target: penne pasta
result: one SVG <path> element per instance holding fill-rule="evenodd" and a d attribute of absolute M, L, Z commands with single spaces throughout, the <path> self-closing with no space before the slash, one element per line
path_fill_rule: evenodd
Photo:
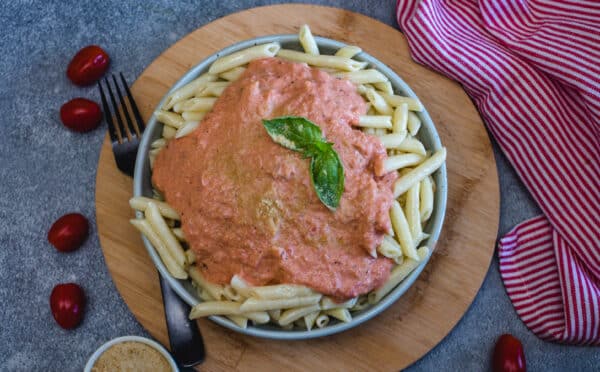
<path fill-rule="evenodd" d="M 351 308 L 356 304 L 358 297 L 353 298 L 344 302 L 340 303 L 335 302 L 334 300 L 329 297 L 324 296 L 321 300 L 320 302 L 320 306 L 321 310 L 327 310 L 337 308 Z"/>
<path fill-rule="evenodd" d="M 207 87 L 197 96 L 200 97 L 205 97 L 207 96 L 218 97 L 222 94 L 226 87 Z"/>
<path fill-rule="evenodd" d="M 364 309 L 369 306 L 369 302 L 367 296 L 366 296 L 362 295 L 364 296 L 359 296 L 359 297 L 356 303 L 350 310 L 353 311 L 359 311 Z"/>
<path fill-rule="evenodd" d="M 284 299 L 265 300 L 261 299 L 251 298 L 247 299 L 241 306 L 241 310 L 245 312 L 250 312 L 270 310 L 281 309 L 286 309 L 300 307 L 317 304 L 322 296 L 323 295 L 318 294 L 309 296 Z"/>
<path fill-rule="evenodd" d="M 417 115 L 413 112 L 409 112 L 408 114 L 407 121 L 407 125 L 409 133 L 413 136 L 415 136 L 419 130 L 421 126 L 421 121 Z"/>
<path fill-rule="evenodd" d="M 362 52 L 361 48 L 357 46 L 348 45 L 341 48 L 335 53 L 335 56 L 343 57 L 347 58 L 351 58 L 358 54 Z"/>
<path fill-rule="evenodd" d="M 159 122 L 177 129 L 181 127 L 184 123 L 184 119 L 179 115 L 173 112 L 163 111 L 165 110 L 160 110 L 155 112 L 155 116 Z"/>
<path fill-rule="evenodd" d="M 334 75 L 339 78 L 346 79 L 355 84 L 369 84 L 382 83 L 389 82 L 387 77 L 377 70 L 373 69 L 368 69 L 364 70 L 361 70 L 349 72 L 341 72 Z"/>
<path fill-rule="evenodd" d="M 207 83 L 216 80 L 217 76 L 213 74 L 207 73 L 197 78 L 191 82 L 171 93 L 168 97 L 163 105 L 163 110 L 168 110 L 172 108 L 176 103 L 187 99 L 191 97 L 203 86 Z"/>
<path fill-rule="evenodd" d="M 387 115 L 393 115 L 393 110 L 391 106 L 387 104 L 387 102 L 383 99 L 381 95 L 371 88 L 367 88 L 366 92 L 366 96 L 369 101 L 373 106 L 376 111 L 382 114 Z"/>
<path fill-rule="evenodd" d="M 268 310 L 267 313 L 269 314 L 270 318 L 274 320 L 274 321 L 278 321 L 280 317 L 281 313 L 281 310 L 279 309 L 275 310 Z"/>
<path fill-rule="evenodd" d="M 386 149 L 393 149 L 399 147 L 403 142 L 406 137 L 406 132 L 402 133 L 398 133 L 386 134 L 378 137 Z"/>
<path fill-rule="evenodd" d="M 426 155 L 426 150 L 422 143 L 418 140 L 410 136 L 406 136 L 406 137 L 395 149 L 405 152 L 409 152 L 418 154 L 424 156 Z"/>
<path fill-rule="evenodd" d="M 325 315 L 326 314 L 339 320 L 346 323 L 351 321 L 352 317 L 348 309 L 344 308 L 335 308 L 337 309 L 333 309 L 325 311 Z"/>
<path fill-rule="evenodd" d="M 420 101 L 414 98 L 401 96 L 397 95 L 383 93 L 382 96 L 390 106 L 396 107 L 404 103 L 408 104 L 408 109 L 411 111 L 423 111 L 423 106 Z"/>
<path fill-rule="evenodd" d="M 413 185 L 408 191 L 406 196 L 405 213 L 408 224 L 413 241 L 414 242 L 420 237 L 422 233 L 422 229 L 419 209 L 420 187 L 420 183 L 418 182 Z M 416 247 L 418 243 L 414 243 Z"/>
<path fill-rule="evenodd" d="M 419 165 L 407 173 L 396 180 L 394 184 L 394 197 L 396 198 L 406 192 L 414 184 L 420 181 L 434 172 L 445 162 L 446 156 L 446 148 L 443 147 Z"/>
<path fill-rule="evenodd" d="M 173 139 L 176 133 L 176 129 L 172 127 L 167 125 L 163 125 L 162 136 L 162 137 L 166 139 Z"/>
<path fill-rule="evenodd" d="M 425 177 L 420 183 L 420 207 L 419 205 L 420 212 L 421 222 L 424 223 L 429 219 L 432 213 L 433 209 L 433 189 L 430 177 Z"/>
<path fill-rule="evenodd" d="M 327 326 L 329 322 L 329 316 L 325 314 L 321 314 L 316 318 L 315 322 L 315 326 L 316 324 L 318 328 L 323 328 Z"/>
<path fill-rule="evenodd" d="M 202 302 L 194 306 L 191 310 L 189 315 L 189 319 L 196 319 L 200 317 L 204 317 L 214 315 L 241 315 L 240 308 L 240 304 L 236 302 L 228 301 L 205 301 L 207 302 Z"/>
<path fill-rule="evenodd" d="M 199 126 L 199 122 L 187 122 L 185 125 L 178 129 L 175 135 L 175 138 L 180 138 L 185 136 L 191 133 Z"/>
<path fill-rule="evenodd" d="M 368 89 L 374 89 L 373 86 L 372 86 L 368 84 L 359 84 L 361 85 L 357 85 L 357 92 L 362 95 L 365 96 L 367 92 Z M 366 103 L 370 106 L 372 106 L 370 102 Z"/>
<path fill-rule="evenodd" d="M 218 82 L 210 82 L 205 85 L 198 93 L 197 91 L 196 97 L 204 97 L 208 96 L 219 97 L 225 89 L 230 83 L 228 82 L 216 81 Z"/>
<path fill-rule="evenodd" d="M 251 296 L 250 292 L 250 288 L 251 288 L 246 282 L 237 275 L 234 275 L 231 280 L 230 284 L 238 293 L 247 298 Z"/>
<path fill-rule="evenodd" d="M 226 285 L 224 286 L 223 287 L 223 296 L 227 299 L 231 301 L 235 301 L 238 302 L 242 301 L 243 297 L 231 286 L 230 285 Z"/>
<path fill-rule="evenodd" d="M 402 134 L 406 137 L 407 129 L 408 115 L 409 113 L 407 104 L 403 103 L 395 108 L 393 115 L 393 123 L 392 121 L 393 126 L 392 131 L 398 134 Z"/>
<path fill-rule="evenodd" d="M 314 55 L 287 49 L 281 49 L 277 52 L 277 56 L 289 60 L 306 63 L 313 66 L 320 67 L 329 67 L 347 71 L 354 71 L 362 69 L 366 67 L 367 63 L 357 61 L 344 57 L 324 55 Z"/>
<path fill-rule="evenodd" d="M 238 315 L 227 315 L 228 320 L 229 319 L 238 326 L 244 329 L 247 328 L 248 318 Z"/>
<path fill-rule="evenodd" d="M 319 304 L 314 304 L 312 305 L 306 306 L 289 309 L 282 312 L 278 322 L 282 327 L 293 322 L 298 319 L 302 318 L 307 315 L 319 310 Z"/>
<path fill-rule="evenodd" d="M 177 279 L 186 279 L 188 276 L 183 267 L 178 264 L 165 244 L 146 219 L 133 219 L 129 222 L 148 239 L 158 254 L 170 274 Z"/>
<path fill-rule="evenodd" d="M 282 299 L 286 299 L 298 297 L 310 296 L 316 293 L 314 291 L 307 287 L 295 285 L 288 285 L 283 284 L 279 285 L 265 286 L 256 287 L 252 287 L 248 290 L 251 297 L 255 297 L 261 299 L 271 300 Z"/>
<path fill-rule="evenodd" d="M 220 74 L 219 73 L 219 78 L 223 79 L 230 82 L 233 81 L 238 80 L 247 68 L 239 66 L 226 71 Z"/>
<path fill-rule="evenodd" d="M 392 206 L 390 210 L 390 214 L 393 228 L 396 235 L 401 246 L 403 255 L 418 261 L 419 259 L 414 245 L 409 226 L 403 211 L 400 205 L 397 201 L 393 201 Z"/>
<path fill-rule="evenodd" d="M 323 67 L 321 67 L 317 68 L 321 71 L 328 73 L 333 75 L 338 73 L 339 71 L 338 69 Z"/>
<path fill-rule="evenodd" d="M 299 40 L 304 50 L 307 54 L 316 55 L 320 55 L 319 50 L 316 42 L 310 30 L 309 26 L 305 24 L 300 28 L 299 33 Z"/>
<path fill-rule="evenodd" d="M 209 111 L 213 106 L 217 98 L 211 97 L 195 97 L 189 99 L 185 101 L 180 101 L 174 105 L 173 110 L 180 113 L 186 111 Z"/>
<path fill-rule="evenodd" d="M 209 68 L 209 74 L 219 74 L 232 69 L 243 65 L 253 60 L 270 57 L 274 57 L 280 49 L 280 43 L 273 42 L 252 47 L 218 58 Z"/>
<path fill-rule="evenodd" d="M 206 111 L 183 111 L 181 115 L 183 119 L 187 122 L 194 121 L 201 121 L 207 113 Z"/>
<path fill-rule="evenodd" d="M 425 233 L 421 232 L 419 236 L 416 238 L 414 242 L 415 246 L 419 246 L 423 241 L 430 237 L 430 234 Z"/>
<path fill-rule="evenodd" d="M 224 295 L 224 287 L 218 284 L 212 283 L 206 280 L 199 270 L 196 266 L 191 266 L 188 268 L 188 272 L 192 280 L 201 288 L 202 288 L 208 292 L 213 300 L 217 300 L 217 301 L 222 299 Z"/>
<path fill-rule="evenodd" d="M 415 260 L 411 258 L 406 259 L 403 263 L 393 268 L 389 278 L 383 286 L 372 292 L 368 296 L 368 303 L 373 304 L 379 302 L 384 297 L 403 280 L 416 268 L 419 266 L 419 263 L 424 261 L 429 254 L 429 250 L 428 247 L 422 247 L 417 250 L 418 260 Z"/>
<path fill-rule="evenodd" d="M 416 165 L 422 162 L 425 158 L 420 155 L 414 154 L 403 154 L 399 155 L 390 156 L 384 160 L 384 172 L 383 174 L 403 168 Z"/>
<path fill-rule="evenodd" d="M 391 117 L 387 115 L 361 115 L 359 118 L 358 126 L 365 128 L 377 128 L 392 129 Z"/>
<path fill-rule="evenodd" d="M 377 82 L 373 84 L 374 86 L 377 90 L 387 94 L 393 94 L 393 88 L 391 82 L 388 80 L 387 80 L 383 82 Z"/>
<path fill-rule="evenodd" d="M 245 316 L 256 324 L 265 324 L 269 322 L 270 321 L 270 317 L 268 313 L 264 311 L 261 311 L 257 312 L 252 312 L 244 313 L 243 315 Z"/>
<path fill-rule="evenodd" d="M 129 200 L 130 208 L 140 211 L 145 211 L 147 208 L 149 203 L 153 203 L 157 206 L 159 211 L 161 215 L 167 218 L 175 220 L 180 220 L 180 217 L 177 211 L 174 210 L 171 206 L 164 202 L 159 201 L 151 198 L 145 197 L 134 197 Z"/>
<path fill-rule="evenodd" d="M 400 244 L 393 238 L 391 236 L 385 235 L 382 243 L 378 246 L 377 250 L 380 255 L 393 259 L 398 263 L 398 262 L 403 256 L 402 250 Z"/>
<path fill-rule="evenodd" d="M 311 330 L 315 324 L 315 322 L 320 313 L 318 310 L 304 316 L 304 324 L 307 330 Z"/>

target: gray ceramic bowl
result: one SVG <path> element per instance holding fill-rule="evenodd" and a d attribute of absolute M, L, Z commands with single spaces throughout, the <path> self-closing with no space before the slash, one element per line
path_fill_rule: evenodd
<path fill-rule="evenodd" d="M 359 312 L 353 313 L 352 322 L 344 323 L 332 321 L 326 328 L 309 330 L 283 330 L 274 326 L 267 325 L 253 326 L 243 329 L 224 317 L 212 315 L 211 320 L 227 328 L 241 333 L 265 338 L 291 340 L 315 338 L 330 335 L 350 329 L 376 316 L 401 297 L 416 280 L 426 263 L 424 262 L 390 293 L 378 303 Z M 209 66 L 219 57 L 251 46 L 271 42 L 279 42 L 284 48 L 301 50 L 297 35 L 273 35 L 244 41 L 226 48 L 210 56 L 187 72 L 166 94 L 156 109 L 161 107 L 168 94 L 191 81 L 202 73 L 208 70 Z M 147 124 L 147 128 L 142 138 L 137 157 L 134 178 L 134 196 L 151 196 L 151 174 L 148 155 L 151 143 L 160 137 L 162 125 L 153 116 Z M 430 238 L 422 243 L 430 247 L 434 247 L 440 233 L 446 209 L 447 189 L 446 168 L 444 164 L 433 176 L 437 186 L 434 197 L 434 211 L 424 231 L 430 234 Z M 152 245 L 144 237 L 144 243 L 160 274 L 166 277 L 171 286 L 189 305 L 194 306 L 200 301 L 190 282 L 173 278 L 168 272 Z M 418 98 L 406 83 L 385 65 L 366 53 L 361 53 L 354 58 L 367 62 L 389 78 L 396 94 Z M 438 150 L 443 146 L 430 117 L 426 110 L 418 114 L 423 123 L 418 136 L 428 150 Z M 322 54 L 332 54 L 346 44 L 326 38 L 315 37 Z M 138 211 L 138 218 L 143 218 L 142 214 Z"/>

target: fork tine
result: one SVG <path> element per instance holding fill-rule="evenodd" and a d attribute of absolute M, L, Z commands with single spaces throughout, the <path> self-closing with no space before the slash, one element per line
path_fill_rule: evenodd
<path fill-rule="evenodd" d="M 129 114 L 129 111 L 126 104 L 120 89 L 116 78 L 114 74 L 113 73 L 112 77 L 119 100 L 120 104 L 126 120 L 130 133 L 135 133 L 139 137 L 141 136 L 137 126 L 134 125 Z"/>
<path fill-rule="evenodd" d="M 145 128 L 145 124 L 141 116 L 136 103 L 130 90 L 127 82 L 125 78 L 124 77 L 123 73 L 120 73 L 120 75 L 123 85 L 125 88 L 130 105 L 132 110 L 134 114 L 135 119 L 139 128 L 139 130 L 143 132 Z"/>
<path fill-rule="evenodd" d="M 119 128 L 124 129 L 124 131 L 126 135 L 128 140 L 131 141 L 132 137 L 128 127 L 124 125 L 122 118 L 119 112 L 119 108 L 116 102 L 116 100 L 111 87 L 107 78 L 105 76 L 104 80 L 107 87 L 110 98 L 118 124 L 119 124 Z"/>
<path fill-rule="evenodd" d="M 98 87 L 100 92 L 101 98 L 105 119 L 108 125 L 108 130 L 111 141 L 112 142 L 118 141 L 120 143 L 122 142 L 122 138 L 119 127 L 117 127 L 112 119 L 112 114 L 109 106 L 103 89 L 101 83 L 101 79 L 98 82 Z"/>

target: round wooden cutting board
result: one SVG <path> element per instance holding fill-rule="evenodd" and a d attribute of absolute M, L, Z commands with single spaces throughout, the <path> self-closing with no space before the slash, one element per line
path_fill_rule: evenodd
<path fill-rule="evenodd" d="M 489 139 L 477 111 L 459 85 L 412 61 L 404 36 L 397 30 L 365 16 L 339 9 L 308 5 L 277 5 L 246 10 L 212 22 L 191 33 L 167 50 L 148 67 L 133 85 L 133 93 L 145 119 L 149 118 L 155 106 L 173 83 L 190 68 L 212 53 L 236 42 L 261 35 L 295 33 L 303 23 L 309 24 L 314 34 L 361 46 L 364 50 L 388 65 L 410 85 L 428 110 L 448 151 L 448 207 L 442 234 L 430 261 L 416 283 L 401 299 L 381 315 L 352 330 L 324 338 L 304 341 L 273 341 L 241 335 L 204 320 L 199 321 L 207 350 L 207 359 L 200 369 L 205 370 L 398 370 L 411 364 L 430 350 L 448 334 L 469 307 L 487 272 L 494 249 L 499 217 L 499 189 L 495 163 Z M 148 331 L 163 344 L 168 344 L 157 272 L 144 247 L 139 235 L 127 221 L 134 215 L 127 205 L 132 193 L 132 180 L 118 171 L 107 138 L 104 143 L 99 161 L 96 188 L 97 221 L 100 240 L 108 268 L 121 295 L 135 316 Z"/>

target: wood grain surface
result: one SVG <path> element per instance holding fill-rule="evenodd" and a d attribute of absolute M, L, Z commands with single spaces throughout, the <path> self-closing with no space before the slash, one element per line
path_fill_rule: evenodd
<path fill-rule="evenodd" d="M 477 111 L 459 85 L 411 60 L 406 40 L 399 31 L 365 16 L 339 9 L 318 6 L 285 4 L 251 9 L 221 18 L 194 31 L 168 49 L 149 66 L 133 85 L 133 93 L 145 119 L 149 118 L 155 106 L 173 83 L 190 68 L 212 53 L 238 41 L 269 34 L 296 33 L 301 24 L 308 23 L 314 34 L 361 46 L 364 50 L 388 65 L 410 85 L 428 110 L 448 151 L 448 207 L 442 234 L 430 261 L 418 280 L 400 300 L 379 316 L 352 330 L 324 338 L 304 341 L 273 341 L 241 335 L 204 320 L 198 321 L 207 349 L 207 360 L 199 369 L 210 371 L 233 370 L 329 370 L 399 370 L 419 359 L 445 337 L 467 310 L 486 275 L 494 249 L 499 217 L 499 189 L 495 163 L 489 139 Z M 132 180 L 118 171 L 107 138 L 100 154 L 96 185 L 96 210 L 99 236 L 105 259 L 118 291 L 141 324 L 161 343 L 168 344 L 157 272 L 143 246 L 140 236 L 127 222 L 134 216 L 127 203 L 132 194 Z"/>

